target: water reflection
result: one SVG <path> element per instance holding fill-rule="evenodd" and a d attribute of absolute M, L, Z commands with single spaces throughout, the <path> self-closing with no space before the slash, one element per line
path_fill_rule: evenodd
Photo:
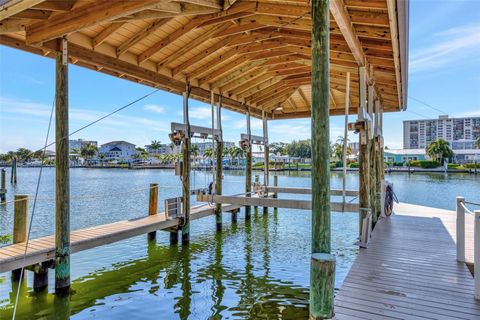
<path fill-rule="evenodd" d="M 76 319 L 89 318 L 95 315 L 101 318 L 103 314 L 113 317 L 118 316 L 124 317 L 156 318 L 161 310 L 165 318 L 194 319 L 221 319 L 226 317 L 255 319 L 266 318 L 298 319 L 299 314 L 307 315 L 308 289 L 290 282 L 270 277 L 271 254 L 268 234 L 272 235 L 273 214 L 261 216 L 258 222 L 241 220 L 239 224 L 226 226 L 223 232 L 200 236 L 188 246 L 171 246 L 145 240 L 146 254 L 140 259 L 120 262 L 107 269 L 101 269 L 72 281 L 72 295 L 64 299 L 48 292 L 36 293 L 23 282 L 21 290 L 17 319 L 43 318 L 48 319 Z M 18 283 L 13 283 L 9 296 L 9 301 L 0 308 L 0 319 L 11 318 Z M 231 246 L 225 249 L 224 244 L 234 242 L 237 250 L 232 253 Z M 126 300 L 134 305 L 129 309 Z"/>

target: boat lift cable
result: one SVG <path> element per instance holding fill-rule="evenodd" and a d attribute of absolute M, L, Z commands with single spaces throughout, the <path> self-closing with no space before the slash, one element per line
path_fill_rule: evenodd
<path fill-rule="evenodd" d="M 408 96 L 408 98 L 417 102 L 431 109 L 441 113 L 442 114 L 448 114 L 448 112 L 446 112 L 427 103 L 411 96 Z"/>
<path fill-rule="evenodd" d="M 38 196 L 41 178 L 44 165 L 43 162 L 40 167 L 40 171 L 38 176 L 31 216 L 27 234 L 27 238 L 25 244 L 25 250 L 23 256 L 23 260 L 22 267 L 20 272 L 19 287 L 20 289 L 22 283 L 25 266 L 26 258 L 31 231 L 36 205 L 36 200 Z M 144 99 L 150 96 L 161 89 L 156 89 L 125 105 L 120 107 L 109 113 L 99 118 L 76 130 L 70 133 L 61 139 L 66 139 L 72 135 L 77 133 L 119 112 Z M 44 147 L 36 151 L 43 151 L 43 155 L 45 158 L 46 150 L 49 146 L 56 144 L 56 140 L 49 144 L 48 142 L 55 105 L 56 96 L 55 95 L 52 104 L 49 122 L 47 131 L 45 141 Z M 21 290 L 18 290 L 16 295 L 13 314 L 12 315 L 12 320 L 16 319 L 15 318 L 18 304 L 19 295 Z"/>
<path fill-rule="evenodd" d="M 32 208 L 32 211 L 29 224 L 23 257 L 22 267 L 21 268 L 18 289 L 16 294 L 14 308 L 12 316 L 12 320 L 15 319 L 18 303 L 21 285 L 22 284 L 25 267 L 27 251 L 34 217 L 39 190 L 43 169 L 43 162 L 42 162 L 39 173 L 36 186 L 34 200 Z M 45 157 L 47 145 L 48 145 L 48 140 L 50 132 L 54 109 L 55 109 L 55 104 L 56 96 L 54 96 L 52 103 L 49 121 L 43 151 L 43 157 Z"/>

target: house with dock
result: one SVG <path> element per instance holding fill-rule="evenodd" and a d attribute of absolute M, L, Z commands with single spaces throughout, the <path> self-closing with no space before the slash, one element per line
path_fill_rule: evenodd
<path fill-rule="evenodd" d="M 465 226 L 471 207 L 471 199 L 457 199 L 457 213 L 443 214 L 430 208 L 414 206 L 393 207 L 393 187 L 385 180 L 384 159 L 383 114 L 407 110 L 409 5 L 407 0 L 219 1 L 215 0 L 175 1 L 148 0 L 128 1 L 75 1 L 3 0 L 0 7 L 1 44 L 55 60 L 55 135 L 66 138 L 56 141 L 55 218 L 55 234 L 29 240 L 27 230 L 29 195 L 15 195 L 14 243 L 0 249 L 0 272 L 11 272 L 17 288 L 21 288 L 24 273 L 33 274 L 33 291 L 42 291 L 54 282 L 56 315 L 61 312 L 59 306 L 78 284 L 72 281 L 70 255 L 145 234 L 149 252 L 157 248 L 156 232 L 166 232 L 171 251 L 178 257 L 201 246 L 190 242 L 197 234 L 192 221 L 213 215 L 209 246 L 221 244 L 230 227 L 224 220 L 227 214 L 233 226 L 237 226 L 240 209 L 244 216 L 245 230 L 256 221 L 262 207 L 263 218 L 268 219 L 270 207 L 277 215 L 289 213 L 278 209 L 305 210 L 312 215 L 300 223 L 311 223 L 310 231 L 290 239 L 301 242 L 294 248 L 308 247 L 307 262 L 295 272 L 309 274 L 308 299 L 304 298 L 309 319 L 432 319 L 480 319 L 480 277 L 473 278 L 466 265 L 472 236 Z M 183 121 L 171 123 L 169 137 L 172 143 L 181 148 L 182 158 L 175 166 L 176 182 L 161 212 L 159 206 L 160 184 L 152 183 L 143 190 L 148 192 L 148 210 L 143 217 L 71 230 L 70 170 L 68 165 L 69 79 L 68 67 L 72 64 L 161 90 L 182 96 Z M 269 163 L 269 123 L 297 118 L 311 118 L 311 187 L 303 188 L 279 185 L 279 179 L 264 166 L 261 182 L 252 180 L 253 148 L 261 146 L 265 163 Z M 214 139 L 215 158 L 221 160 L 224 145 L 222 115 L 224 108 L 245 116 L 245 132 L 240 134 L 240 145 L 245 155 L 245 174 L 241 194 L 228 195 L 223 187 L 222 161 L 216 161 L 211 184 L 199 188 L 192 173 L 192 139 Z M 347 190 L 344 170 L 341 190 L 330 186 L 330 116 L 345 116 L 345 132 L 352 131 L 358 136 L 359 180 L 355 190 Z M 335 292 L 335 276 L 338 262 L 331 240 L 332 212 L 354 212 L 359 253 L 342 286 Z M 135 145 L 124 141 L 113 141 L 99 147 L 107 159 L 127 162 L 136 154 Z M 207 127 L 195 124 L 189 113 L 191 99 L 209 103 L 212 113 L 212 125 Z M 183 300 L 192 301 L 191 262 L 181 261 L 182 272 L 174 275 L 182 280 Z M 221 262 L 215 266 L 216 276 L 207 280 L 218 291 L 225 292 L 225 271 Z M 242 292 L 250 290 L 251 277 L 242 275 L 254 269 L 251 264 L 241 271 Z M 480 274 L 480 237 L 476 237 L 474 260 L 475 273 Z M 262 135 L 252 135 L 251 117 L 262 120 Z M 244 316 L 248 318 L 257 306 L 255 301 L 245 302 L 242 295 L 239 303 L 252 305 Z M 282 307 L 271 311 L 271 318 L 283 318 Z M 480 211 L 475 211 L 475 230 L 480 231 Z M 24 306 L 25 318 L 34 318 L 39 312 L 34 308 L 30 315 Z M 111 113 L 112 114 L 145 99 L 148 94 Z M 270 232 L 265 232 L 265 238 L 254 239 L 268 245 Z M 55 280 L 48 282 L 49 269 L 53 269 Z M 188 308 L 180 316 L 186 318 L 193 312 Z M 217 309 L 222 309 L 224 301 L 219 296 Z M 303 292 L 295 297 L 297 302 L 305 296 Z M 137 188 L 121 192 L 141 192 Z M 158 317 L 159 312 L 151 312 L 150 317 Z M 261 282 L 273 276 L 266 273 Z M 199 205 L 191 205 L 194 196 Z M 121 202 L 118 191 L 113 196 Z M 280 287 L 279 297 L 286 297 Z"/>
<path fill-rule="evenodd" d="M 137 151 L 134 144 L 124 141 L 112 141 L 101 145 L 98 151 L 98 155 L 102 155 L 101 161 L 106 162 L 127 163 L 131 163 L 134 161 L 134 157 L 137 153 Z"/>

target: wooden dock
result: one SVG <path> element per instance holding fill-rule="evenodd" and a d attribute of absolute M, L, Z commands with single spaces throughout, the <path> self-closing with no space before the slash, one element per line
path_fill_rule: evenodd
<path fill-rule="evenodd" d="M 164 212 L 156 214 L 136 219 L 120 221 L 113 223 L 73 231 L 70 233 L 71 241 L 71 253 L 77 252 L 119 241 L 158 230 L 163 230 L 179 226 L 179 218 L 167 218 Z M 14 244 L 0 248 L 0 273 L 9 271 L 21 268 L 23 265 L 28 266 L 51 260 L 55 258 L 55 235 L 51 235 L 40 238 L 29 240 L 25 264 L 23 262 L 23 258 L 25 250 L 25 242 Z M 207 204 L 194 207 L 191 208 L 191 219 L 193 220 L 214 214 L 214 207 Z M 231 211 L 240 208 L 240 206 L 227 204 L 222 206 L 222 211 Z"/>
<path fill-rule="evenodd" d="M 395 208 L 395 215 L 389 218 L 379 220 L 373 232 L 369 247 L 361 250 L 335 299 L 335 307 L 336 319 L 480 319 L 480 301 L 474 300 L 474 280 L 466 265 L 456 261 L 455 232 L 456 212 L 408 204 L 397 204 Z M 466 242 L 467 246 L 467 260 L 473 257 L 473 217 L 467 216 Z"/>

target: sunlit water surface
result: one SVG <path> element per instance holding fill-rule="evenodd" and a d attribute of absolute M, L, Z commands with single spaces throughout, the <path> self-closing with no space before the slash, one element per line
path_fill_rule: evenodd
<path fill-rule="evenodd" d="M 243 210 L 238 216 L 238 224 L 231 224 L 229 214 L 224 214 L 224 232 L 216 234 L 214 216 L 192 221 L 191 232 L 191 244 L 187 246 L 169 246 L 167 232 L 158 232 L 156 242 L 148 242 L 144 235 L 75 254 L 71 256 L 72 294 L 69 299 L 58 299 L 52 293 L 54 275 L 50 270 L 49 293 L 36 294 L 31 291 L 33 275 L 28 271 L 26 282 L 20 291 L 17 319 L 34 319 L 65 318 L 70 315 L 72 319 L 271 319 L 308 319 L 308 300 L 311 220 L 309 211 L 279 209 L 276 215 L 271 208 L 268 215 L 254 214 L 250 222 L 244 220 Z M 78 229 L 148 215 L 148 183 L 160 183 L 160 200 L 181 195 L 180 179 L 168 170 L 71 169 L 71 229 Z M 456 196 L 461 195 L 473 200 L 480 200 L 480 178 L 472 175 L 414 174 L 389 174 L 386 178 L 393 182 L 396 193 L 400 201 L 454 210 Z M 358 213 L 332 213 L 332 252 L 337 256 L 336 287 L 340 286 L 357 254 L 355 243 L 358 230 Z M 32 239 L 54 232 L 54 168 L 44 169 L 32 227 Z M 0 274 L 0 319 L 12 318 L 13 304 L 18 287 L 11 283 L 9 273 Z M 19 183 L 16 188 L 9 188 L 8 201 L 17 193 L 27 193 L 33 198 L 39 170 L 34 168 L 18 168 Z M 310 172 L 291 173 L 280 173 L 279 186 L 310 187 Z M 226 171 L 224 181 L 224 194 L 242 193 L 244 187 L 244 173 Z M 13 204 L 0 207 L 0 234 L 11 233 L 12 226 Z M 191 181 L 197 187 L 205 187 L 211 180 L 211 173 L 196 172 Z M 347 188 L 358 189 L 358 174 L 348 173 Z M 341 188 L 341 174 L 332 172 L 331 180 L 332 188 Z M 284 198 L 303 198 L 297 195 L 280 195 Z"/>

